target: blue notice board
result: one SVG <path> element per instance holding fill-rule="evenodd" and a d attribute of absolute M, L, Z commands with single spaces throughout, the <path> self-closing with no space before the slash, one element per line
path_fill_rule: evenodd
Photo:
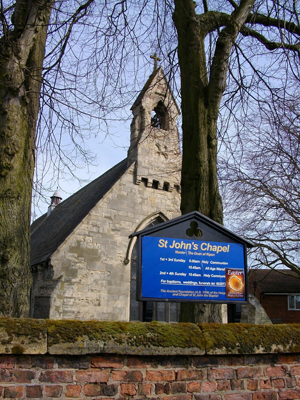
<path fill-rule="evenodd" d="M 143 236 L 142 241 L 142 265 L 141 288 L 141 299 L 149 299 L 183 301 L 200 301 L 233 302 L 246 301 L 246 279 L 244 245 L 237 243 L 226 243 L 179 239 L 150 236 Z"/>

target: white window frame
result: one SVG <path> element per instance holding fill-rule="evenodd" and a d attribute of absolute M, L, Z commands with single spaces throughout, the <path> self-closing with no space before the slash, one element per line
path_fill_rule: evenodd
<path fill-rule="evenodd" d="M 288 295 L 288 310 L 291 311 L 300 311 L 300 294 L 295 294 L 291 295 Z M 295 301 L 298 300 L 297 302 Z M 297 304 L 298 302 L 298 306 Z"/>

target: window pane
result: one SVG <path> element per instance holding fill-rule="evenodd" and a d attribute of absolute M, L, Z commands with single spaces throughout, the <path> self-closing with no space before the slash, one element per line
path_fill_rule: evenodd
<path fill-rule="evenodd" d="M 300 297 L 298 294 L 296 297 L 295 295 L 296 301 L 295 308 L 298 309 L 300 309 Z"/>
<path fill-rule="evenodd" d="M 296 296 L 288 296 L 288 300 L 289 304 L 288 307 L 289 309 L 293 309 L 295 308 L 294 303 L 294 297 Z"/>
<path fill-rule="evenodd" d="M 165 308 L 166 303 L 162 302 L 157 302 L 157 321 L 160 321 L 165 322 L 166 320 L 166 306 Z"/>
<path fill-rule="evenodd" d="M 137 246 L 135 245 L 133 249 L 132 255 L 131 258 L 131 273 L 130 294 L 130 320 L 136 321 L 140 320 L 140 316 L 139 303 L 136 299 L 136 287 L 137 281 L 136 283 L 137 262 Z"/>
<path fill-rule="evenodd" d="M 170 322 L 178 322 L 179 320 L 179 311 L 180 303 L 175 303 L 171 302 L 170 305 Z"/>

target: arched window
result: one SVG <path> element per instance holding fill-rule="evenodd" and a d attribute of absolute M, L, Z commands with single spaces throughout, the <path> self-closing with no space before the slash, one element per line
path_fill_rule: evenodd
<path fill-rule="evenodd" d="M 151 126 L 159 129 L 168 130 L 169 128 L 169 120 L 168 115 L 167 108 L 162 101 L 159 101 L 156 107 L 152 110 L 151 115 Z"/>

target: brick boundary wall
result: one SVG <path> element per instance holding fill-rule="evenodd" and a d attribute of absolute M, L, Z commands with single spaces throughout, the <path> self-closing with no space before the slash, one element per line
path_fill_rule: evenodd
<path fill-rule="evenodd" d="M 133 323 L 110 322 L 52 321 L 0 318 L 0 399 L 7 399 L 152 399 L 175 400 L 259 400 L 300 399 L 300 325 L 285 325 L 261 326 L 242 324 L 203 324 L 199 325 L 187 324 Z"/>

